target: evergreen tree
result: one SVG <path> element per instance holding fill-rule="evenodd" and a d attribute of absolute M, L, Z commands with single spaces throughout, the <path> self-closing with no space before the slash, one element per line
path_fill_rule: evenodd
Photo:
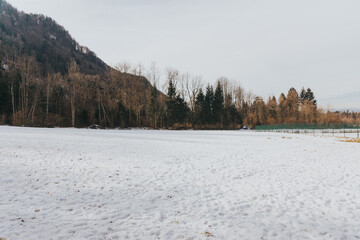
<path fill-rule="evenodd" d="M 176 88 L 171 78 L 169 80 L 168 92 L 167 96 L 168 98 L 166 103 L 167 105 L 167 117 L 169 126 L 173 126 L 176 123 L 184 123 L 186 119 L 187 114 L 189 110 L 189 108 L 187 104 L 180 94 L 176 94 Z"/>
<path fill-rule="evenodd" d="M 189 113 L 189 108 L 187 104 L 183 98 L 182 98 L 180 94 L 178 94 L 175 100 L 175 118 L 177 123 L 184 123 L 186 119 L 187 115 L 188 111 Z"/>
<path fill-rule="evenodd" d="M 223 119 L 224 105 L 224 101 L 223 90 L 221 85 L 219 81 L 218 80 L 217 86 L 215 90 L 214 97 L 213 106 L 213 110 L 214 122 L 217 123 L 221 123 Z"/>
<path fill-rule="evenodd" d="M 169 99 L 175 99 L 176 95 L 176 88 L 172 80 L 170 78 L 169 83 L 167 95 Z"/>
<path fill-rule="evenodd" d="M 306 92 L 304 88 L 304 86 L 301 90 L 300 95 L 300 100 L 302 104 L 303 104 L 306 97 Z"/>
<path fill-rule="evenodd" d="M 173 83 L 172 79 L 170 79 L 168 84 L 167 99 L 166 106 L 167 104 L 167 117 L 168 123 L 171 127 L 176 121 L 176 89 L 175 85 Z"/>
<path fill-rule="evenodd" d="M 204 101 L 204 107 L 205 123 L 210 124 L 212 124 L 214 121 L 213 111 L 214 95 L 213 87 L 210 85 L 208 85 L 206 89 L 206 93 Z"/>
<path fill-rule="evenodd" d="M 205 97 L 203 93 L 202 89 L 200 89 L 198 95 L 196 96 L 195 105 L 195 124 L 198 124 L 203 125 L 206 121 L 206 116 L 204 110 L 205 112 Z"/>
<path fill-rule="evenodd" d="M 314 94 L 310 88 L 308 88 L 305 94 L 304 100 L 305 98 L 305 100 L 313 102 L 314 106 L 315 105 L 317 104 L 317 100 L 316 102 Z"/>
<path fill-rule="evenodd" d="M 315 98 L 314 94 L 309 87 L 305 93 L 304 98 L 304 99 L 302 103 L 301 110 L 302 114 L 301 115 L 301 120 L 304 122 L 313 123 L 317 121 L 316 117 L 317 113 L 317 107 Z"/>
<path fill-rule="evenodd" d="M 310 88 L 307 88 L 306 92 L 304 88 L 302 88 L 300 95 L 300 100 L 301 104 L 304 104 L 305 101 L 309 101 L 313 103 L 315 105 L 317 104 L 317 100 L 316 102 L 314 94 Z"/>

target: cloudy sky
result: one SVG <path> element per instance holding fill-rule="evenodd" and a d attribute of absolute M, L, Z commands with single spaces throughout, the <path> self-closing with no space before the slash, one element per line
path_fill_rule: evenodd
<path fill-rule="evenodd" d="M 207 82 L 214 83 L 218 77 L 225 76 L 234 81 L 238 82 L 245 88 L 260 96 L 278 95 L 292 87 L 299 89 L 303 86 L 312 88 L 321 106 L 326 107 L 330 105 L 336 108 L 360 108 L 360 1 L 356 0 L 272 0 L 177 0 L 17 0 L 7 0 L 13 5 L 24 12 L 40 13 L 50 16 L 66 28 L 79 43 L 90 48 L 109 65 L 114 65 L 119 62 L 126 61 L 148 65 L 154 60 L 160 68 L 173 67 L 183 72 L 188 72 L 194 75 L 202 75 Z"/>

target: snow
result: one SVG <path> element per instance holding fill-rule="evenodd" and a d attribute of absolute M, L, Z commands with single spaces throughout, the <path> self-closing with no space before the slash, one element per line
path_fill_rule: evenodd
<path fill-rule="evenodd" d="M 49 39 L 52 40 L 56 40 L 57 39 L 56 36 L 51 33 L 49 33 Z"/>
<path fill-rule="evenodd" d="M 307 135 L 322 136 L 333 136 L 347 138 L 359 138 L 360 134 L 360 129 L 353 129 L 298 129 L 284 129 L 272 130 L 268 130 L 269 132 L 294 133 L 298 133 Z"/>
<path fill-rule="evenodd" d="M 0 238 L 13 239 L 251 239 L 360 239 L 360 144 L 341 142 L 338 137 L 275 133 L 259 133 L 251 131 L 172 131 L 126 130 L 51 129 L 21 128 L 1 126 L 0 134 Z"/>

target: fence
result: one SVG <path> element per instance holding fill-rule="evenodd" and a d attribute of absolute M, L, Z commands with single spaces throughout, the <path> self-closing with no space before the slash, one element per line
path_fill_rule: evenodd
<path fill-rule="evenodd" d="M 263 125 L 259 125 L 255 127 L 255 131 L 268 132 L 277 132 L 296 133 L 315 134 L 313 135 L 321 134 L 323 135 L 328 134 L 332 134 L 333 136 L 354 137 L 360 138 L 359 137 L 360 128 L 359 130 L 359 124 L 336 123 L 332 124 L 311 124 L 305 123 L 303 124 L 283 124 Z"/>

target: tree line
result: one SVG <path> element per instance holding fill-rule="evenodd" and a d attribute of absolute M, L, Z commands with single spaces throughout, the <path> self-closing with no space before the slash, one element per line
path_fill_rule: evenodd
<path fill-rule="evenodd" d="M 318 123 L 322 124 L 337 123 L 360 123 L 360 113 L 354 112 L 325 111 L 317 106 L 317 101 L 313 92 L 310 88 L 302 88 L 299 92 L 294 88 L 290 88 L 286 94 L 281 93 L 279 97 L 271 96 L 266 101 L 261 97 L 253 95 L 251 92 L 247 92 L 240 86 L 224 77 L 219 78 L 215 86 L 207 85 L 204 89 L 200 83 L 196 85 L 195 91 L 187 91 L 189 94 L 183 94 L 184 90 L 183 77 L 173 78 L 174 72 L 170 71 L 168 77 L 167 88 L 167 108 L 171 125 L 176 128 L 180 127 L 184 128 L 205 129 L 235 129 L 245 125 L 253 128 L 257 125 L 272 124 L 301 123 Z M 187 90 L 189 83 L 187 78 L 185 78 L 185 90 Z M 174 85 L 180 85 L 177 91 Z M 180 84 L 173 84 L 178 81 L 180 81 Z M 175 70 L 175 75 L 179 74 Z M 185 103 L 189 103 L 187 108 Z"/>
<path fill-rule="evenodd" d="M 103 128 L 121 128 L 140 127 L 178 129 L 236 129 L 246 125 L 252 127 L 263 124 L 290 123 L 326 123 L 353 122 L 360 121 L 359 113 L 339 112 L 326 112 L 318 108 L 314 94 L 310 88 L 298 91 L 292 87 L 286 94 L 281 94 L 278 99 L 274 96 L 268 98 L 266 102 L 262 98 L 245 91 L 240 85 L 230 81 L 225 77 L 219 78 L 215 85 L 205 84 L 201 77 L 188 74 L 182 74 L 173 68 L 165 71 L 166 83 L 161 88 L 160 84 L 161 71 L 153 64 L 146 71 L 143 65 L 119 64 L 104 74 L 98 75 L 88 75 L 81 72 L 75 60 L 68 65 L 66 74 L 48 72 L 44 72 L 34 57 L 24 55 L 17 58 L 15 62 L 1 65 L 0 70 L 0 123 L 18 126 L 61 127 L 87 127 L 93 124 L 97 124 Z M 158 89 L 163 88 L 165 93 Z"/>

